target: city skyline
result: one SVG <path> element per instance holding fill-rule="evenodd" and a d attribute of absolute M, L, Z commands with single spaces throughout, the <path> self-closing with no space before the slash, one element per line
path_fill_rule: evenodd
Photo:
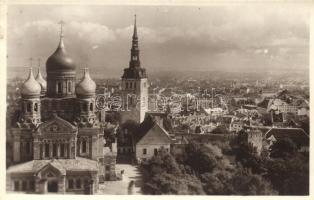
<path fill-rule="evenodd" d="M 92 71 L 99 71 L 116 75 L 128 64 L 128 55 L 131 45 L 129 40 L 132 31 L 133 15 L 137 13 L 141 54 L 140 58 L 144 66 L 151 72 L 162 70 L 229 71 L 240 71 L 287 70 L 308 70 L 309 32 L 309 13 L 301 6 L 286 5 L 279 7 L 275 5 L 269 6 L 263 5 L 264 10 L 253 4 L 247 4 L 243 6 L 239 5 L 223 6 L 193 7 L 183 6 L 74 6 L 37 5 L 33 6 L 11 5 L 8 9 L 8 67 L 24 67 L 29 66 L 29 57 L 41 58 L 43 66 L 47 58 L 53 51 L 60 31 L 58 21 L 62 20 L 66 22 L 64 30 L 65 43 L 69 52 L 80 69 L 89 66 Z"/>

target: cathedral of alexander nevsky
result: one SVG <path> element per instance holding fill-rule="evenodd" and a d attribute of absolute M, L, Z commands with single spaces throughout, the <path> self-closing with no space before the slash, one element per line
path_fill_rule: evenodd
<path fill-rule="evenodd" d="M 21 113 L 17 122 L 11 129 L 11 133 L 13 140 L 13 160 L 14 164 L 7 169 L 7 181 L 6 186 L 9 191 L 25 191 L 29 193 L 95 194 L 101 182 L 117 179 L 115 170 L 117 150 L 116 140 L 108 142 L 106 138 L 106 131 L 104 131 L 106 125 L 96 108 L 96 85 L 91 77 L 88 69 L 84 68 L 84 73 L 80 80 L 76 83 L 76 73 L 78 69 L 66 50 L 61 24 L 60 40 L 56 50 L 46 61 L 46 81 L 39 71 L 35 79 L 32 67 L 29 71 L 28 76 L 20 88 L 21 100 Z M 123 91 L 139 94 L 143 109 L 136 113 L 131 110 L 122 112 L 122 116 L 135 116 L 138 122 L 142 121 L 147 107 L 147 82 L 145 69 L 140 67 L 139 52 L 137 40 L 136 24 L 135 22 L 132 44 L 130 66 L 124 70 L 122 78 Z M 128 107 L 132 107 L 132 102 Z"/>

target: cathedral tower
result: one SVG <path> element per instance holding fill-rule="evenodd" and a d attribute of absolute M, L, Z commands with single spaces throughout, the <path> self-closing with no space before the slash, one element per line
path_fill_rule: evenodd
<path fill-rule="evenodd" d="M 77 115 L 76 121 L 80 126 L 87 127 L 92 127 L 97 122 L 97 118 L 95 114 L 95 102 L 96 86 L 95 82 L 91 79 L 89 72 L 87 68 L 84 69 L 84 74 L 82 80 L 77 84 L 76 89 L 76 93 L 77 97 L 76 101 Z"/>
<path fill-rule="evenodd" d="M 28 77 L 26 81 L 23 84 L 21 88 L 22 102 L 22 110 L 21 114 L 20 123 L 29 127 L 35 126 L 36 127 L 41 121 L 41 113 L 40 109 L 41 105 L 40 100 L 41 89 L 41 85 L 35 80 L 33 73 L 32 68 L 30 68 Z"/>
<path fill-rule="evenodd" d="M 47 79 L 47 96 L 51 98 L 56 98 L 75 97 L 75 75 L 76 77 L 75 65 L 71 58 L 68 55 L 66 51 L 65 46 L 63 42 L 63 22 L 60 22 L 61 25 L 60 38 L 59 44 L 56 50 L 48 59 L 46 63 Z"/>
<path fill-rule="evenodd" d="M 124 69 L 124 73 L 122 77 L 122 98 L 123 106 L 122 104 L 123 111 L 121 112 L 122 116 L 122 122 L 129 120 L 133 120 L 140 123 L 144 120 L 145 114 L 148 109 L 148 82 L 146 73 L 145 69 L 141 67 L 140 56 L 140 52 L 138 42 L 137 28 L 136 21 L 136 16 L 135 14 L 134 28 L 132 40 L 131 55 L 130 61 L 129 63 L 129 67 Z"/>

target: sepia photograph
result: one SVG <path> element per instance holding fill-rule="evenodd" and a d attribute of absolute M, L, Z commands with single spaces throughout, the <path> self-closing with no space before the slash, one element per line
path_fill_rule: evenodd
<path fill-rule="evenodd" d="M 310 24 L 312 3 L 265 2 L 245 2 L 233 3 L 199 4 L 161 4 L 157 5 L 141 4 L 63 4 L 57 3 L 6 4 L 6 53 L 6 78 L 5 133 L 5 173 L 5 194 L 35 194 L 94 195 L 154 195 L 289 196 L 310 196 Z"/>

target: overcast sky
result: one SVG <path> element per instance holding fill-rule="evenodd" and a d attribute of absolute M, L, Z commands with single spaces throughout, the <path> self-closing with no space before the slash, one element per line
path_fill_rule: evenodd
<path fill-rule="evenodd" d="M 59 6 L 49 5 L 15 6 L 11 5 L 8 9 L 8 66 L 29 66 L 29 58 L 41 58 L 43 64 L 55 50 L 59 39 L 59 28 L 58 21 L 62 20 L 66 23 L 64 27 L 65 43 L 67 50 L 80 68 L 86 65 L 93 70 L 104 69 L 103 73 L 120 75 L 124 68 L 128 66 L 133 26 L 133 14 L 137 14 L 138 31 L 142 65 L 150 71 L 173 69 L 186 70 L 219 70 L 236 71 L 243 70 L 254 71 L 274 69 L 308 69 L 309 61 L 309 13 L 303 6 L 289 5 L 253 5 L 211 6 L 207 7 L 157 6 Z"/>

